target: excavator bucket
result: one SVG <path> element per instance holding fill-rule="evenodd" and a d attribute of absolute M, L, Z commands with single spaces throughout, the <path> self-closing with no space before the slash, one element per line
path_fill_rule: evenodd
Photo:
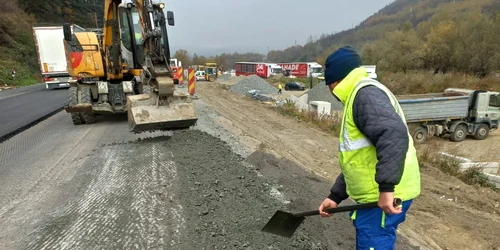
<path fill-rule="evenodd" d="M 136 133 L 159 130 L 173 130 L 186 129 L 196 124 L 198 118 L 196 116 L 194 106 L 189 95 L 190 94 L 177 92 L 170 96 L 158 98 L 160 96 L 156 93 L 143 94 L 128 96 L 127 99 L 127 103 L 129 130 L 132 132 Z"/>

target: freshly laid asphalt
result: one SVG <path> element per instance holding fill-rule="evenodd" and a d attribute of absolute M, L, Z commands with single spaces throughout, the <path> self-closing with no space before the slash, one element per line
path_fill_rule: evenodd
<path fill-rule="evenodd" d="M 46 90 L 44 84 L 38 84 L 33 86 L 18 89 L 8 90 L 4 90 L 0 92 L 0 142 L 5 140 L 30 126 L 62 109 L 67 99 L 67 89 Z"/>

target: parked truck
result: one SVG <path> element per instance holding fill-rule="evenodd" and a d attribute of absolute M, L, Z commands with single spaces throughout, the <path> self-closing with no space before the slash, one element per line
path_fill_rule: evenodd
<path fill-rule="evenodd" d="M 45 84 L 47 89 L 70 88 L 70 81 L 76 81 L 76 78 L 70 76 L 67 69 L 67 62 L 65 54 L 63 26 L 35 26 L 32 28 L 35 42 L 42 79 Z M 82 32 L 86 30 L 76 25 L 72 25 L 73 32 Z"/>
<path fill-rule="evenodd" d="M 308 78 L 311 74 L 313 78 L 315 78 L 320 77 L 323 72 L 323 68 L 319 63 L 315 62 L 295 62 L 293 63 L 279 63 L 277 64 L 281 66 L 285 76 L 292 76 L 302 78 Z"/>
<path fill-rule="evenodd" d="M 449 134 L 451 141 L 458 142 L 463 141 L 468 135 L 472 135 L 475 139 L 480 140 L 487 138 L 490 132 L 498 128 L 500 116 L 500 93 L 486 90 L 470 90 L 466 89 L 450 88 L 441 93 L 435 94 L 426 94 L 397 96 L 398 101 L 405 115 L 410 132 L 415 143 L 422 143 L 426 141 L 429 136 L 443 136 Z"/>
<path fill-rule="evenodd" d="M 244 75 L 242 76 L 256 75 L 262 78 L 268 78 L 272 75 L 276 75 L 282 72 L 282 69 L 280 65 L 274 63 L 256 62 L 236 62 L 235 65 L 235 75 L 237 76 Z"/>

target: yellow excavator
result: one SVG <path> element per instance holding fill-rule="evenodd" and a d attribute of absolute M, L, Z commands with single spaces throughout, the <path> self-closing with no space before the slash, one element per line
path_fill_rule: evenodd
<path fill-rule="evenodd" d="M 69 24 L 64 24 L 64 40 L 68 69 L 71 76 L 77 77 L 78 81 L 72 83 L 68 93 L 68 101 L 64 108 L 71 116 L 74 125 L 96 123 L 96 115 L 103 114 L 128 113 L 129 130 L 134 133 L 158 130 L 169 130 L 186 129 L 196 124 L 197 120 L 193 103 L 188 93 L 181 93 L 176 90 L 173 79 L 173 72 L 170 66 L 170 50 L 167 29 L 167 25 L 174 26 L 174 13 L 168 10 L 165 17 L 165 3 L 156 3 L 151 0 L 133 0 L 128 3 L 124 0 L 104 0 L 104 26 L 102 35 L 99 40 L 95 32 L 73 32 Z"/>

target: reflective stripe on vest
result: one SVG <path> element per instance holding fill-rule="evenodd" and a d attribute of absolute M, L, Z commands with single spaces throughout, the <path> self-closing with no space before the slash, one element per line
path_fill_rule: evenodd
<path fill-rule="evenodd" d="M 365 137 L 355 140 L 349 140 L 346 124 L 346 119 L 347 112 L 344 112 L 343 116 L 343 123 L 342 128 L 343 126 L 342 140 L 339 145 L 340 152 L 344 152 L 349 151 L 360 149 L 366 147 L 372 146 L 372 143 Z M 395 109 L 398 114 L 402 119 L 406 127 L 406 121 L 396 98 L 385 86 L 378 82 L 370 79 L 368 80 L 363 80 L 358 83 L 355 87 L 353 93 L 357 93 L 357 90 L 368 85 L 374 85 L 385 92 Z M 350 103 L 350 99 L 353 97 L 352 93 L 349 98 L 347 103 Z"/>

